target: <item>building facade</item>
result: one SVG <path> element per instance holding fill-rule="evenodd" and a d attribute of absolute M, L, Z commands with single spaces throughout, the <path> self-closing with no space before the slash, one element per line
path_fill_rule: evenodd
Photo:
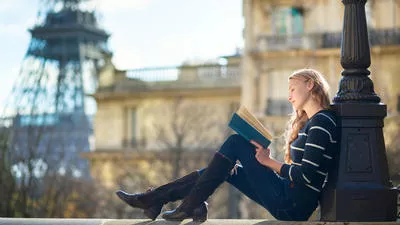
<path fill-rule="evenodd" d="M 242 57 L 242 88 L 241 103 L 245 105 L 260 116 L 267 126 L 271 127 L 279 133 L 283 132 L 284 123 L 291 108 L 287 101 L 288 77 L 293 71 L 303 68 L 315 68 L 323 73 L 331 86 L 330 94 L 332 99 L 337 94 L 342 69 L 340 62 L 340 46 L 343 22 L 344 6 L 340 1 L 332 0 L 305 0 L 301 1 L 287 0 L 243 0 L 243 13 L 245 21 L 244 36 L 245 44 Z M 400 66 L 395 60 L 400 54 L 400 2 L 395 0 L 368 0 L 366 4 L 366 14 L 371 51 L 371 65 L 369 69 L 375 86 L 375 91 L 381 98 L 383 103 L 387 105 L 387 111 L 388 115 L 385 121 L 385 138 L 387 146 L 391 149 L 398 148 L 395 140 L 399 133 L 399 122 L 400 100 L 400 79 L 398 75 L 400 71 Z"/>

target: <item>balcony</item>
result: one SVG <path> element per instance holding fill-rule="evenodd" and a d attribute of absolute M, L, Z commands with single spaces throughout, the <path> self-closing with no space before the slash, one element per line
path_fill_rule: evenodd
<path fill-rule="evenodd" d="M 373 29 L 369 31 L 369 37 L 370 45 L 374 46 L 381 45 L 385 46 L 388 45 L 400 45 L 400 28 L 394 28 L 394 29 L 374 30 Z"/>
<path fill-rule="evenodd" d="M 257 49 L 259 52 L 268 51 L 280 51 L 292 49 L 314 49 L 321 44 L 317 42 L 323 40 L 320 38 L 321 34 L 298 34 L 294 35 L 276 35 L 272 36 L 264 35 L 259 36 L 257 40 Z"/>
<path fill-rule="evenodd" d="M 329 48 L 340 48 L 342 32 L 324 32 L 322 33 L 310 33 L 290 35 L 276 35 L 272 36 L 268 35 L 260 35 L 257 39 L 257 45 L 255 51 L 258 52 L 273 51 L 296 50 L 311 50 Z M 379 30 L 373 29 L 369 29 L 369 34 L 370 46 L 375 46 L 400 45 L 400 28 L 395 28 L 391 29 L 383 29 Z"/>
<path fill-rule="evenodd" d="M 122 93 L 154 91 L 172 89 L 191 89 L 214 88 L 240 88 L 240 68 L 239 64 L 229 65 L 223 65 L 213 64 L 211 65 L 189 66 L 170 67 L 148 68 L 129 70 L 125 71 L 125 77 L 110 87 L 101 88 L 96 92 L 117 92 Z"/>
<path fill-rule="evenodd" d="M 130 70 L 126 71 L 127 77 L 131 79 L 137 79 L 143 81 L 149 82 L 166 81 L 176 81 L 180 82 L 187 81 L 215 81 L 232 80 L 236 80 L 239 76 L 239 65 L 235 64 L 236 65 L 211 65 L 189 66 L 169 67 L 151 68 L 147 68 Z"/>

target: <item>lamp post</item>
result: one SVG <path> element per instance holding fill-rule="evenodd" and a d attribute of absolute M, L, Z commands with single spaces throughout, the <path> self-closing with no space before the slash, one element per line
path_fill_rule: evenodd
<path fill-rule="evenodd" d="M 342 35 L 341 52 L 342 78 L 339 85 L 339 90 L 333 101 L 333 107 L 337 113 L 341 135 L 340 153 L 337 159 L 337 168 L 329 174 L 329 180 L 321 201 L 321 220 L 330 221 L 396 221 L 397 199 L 397 192 L 391 189 L 383 133 L 383 120 L 386 115 L 386 105 L 380 103 L 380 98 L 375 94 L 372 81 L 369 77 L 370 72 L 368 68 L 371 63 L 365 12 L 365 5 L 367 0 L 342 0 L 345 7 L 344 12 L 344 19 Z"/>

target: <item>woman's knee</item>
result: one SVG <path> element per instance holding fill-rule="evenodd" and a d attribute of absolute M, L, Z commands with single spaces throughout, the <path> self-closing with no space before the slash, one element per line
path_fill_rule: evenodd
<path fill-rule="evenodd" d="M 235 149 L 239 148 L 246 142 L 247 142 L 243 137 L 237 134 L 233 134 L 228 137 L 222 146 L 221 149 Z"/>
<path fill-rule="evenodd" d="M 228 143 L 232 145 L 234 145 L 248 143 L 248 141 L 244 138 L 238 134 L 233 134 L 231 135 L 227 138 L 226 143 Z"/>
<path fill-rule="evenodd" d="M 241 136 L 237 134 L 233 134 L 228 137 L 221 147 L 219 151 L 222 154 L 233 160 L 236 160 L 238 154 L 236 154 L 238 150 L 239 151 L 243 151 L 243 148 L 247 146 L 247 147 L 251 145 L 248 141 Z"/>

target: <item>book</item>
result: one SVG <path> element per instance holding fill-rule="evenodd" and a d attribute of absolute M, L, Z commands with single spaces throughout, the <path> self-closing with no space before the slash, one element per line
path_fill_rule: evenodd
<path fill-rule="evenodd" d="M 229 127 L 233 129 L 237 133 L 243 137 L 248 141 L 253 140 L 261 145 L 266 149 L 272 141 L 272 136 L 270 133 L 256 117 L 246 109 L 246 107 L 242 105 L 233 115 L 229 123 Z"/>

